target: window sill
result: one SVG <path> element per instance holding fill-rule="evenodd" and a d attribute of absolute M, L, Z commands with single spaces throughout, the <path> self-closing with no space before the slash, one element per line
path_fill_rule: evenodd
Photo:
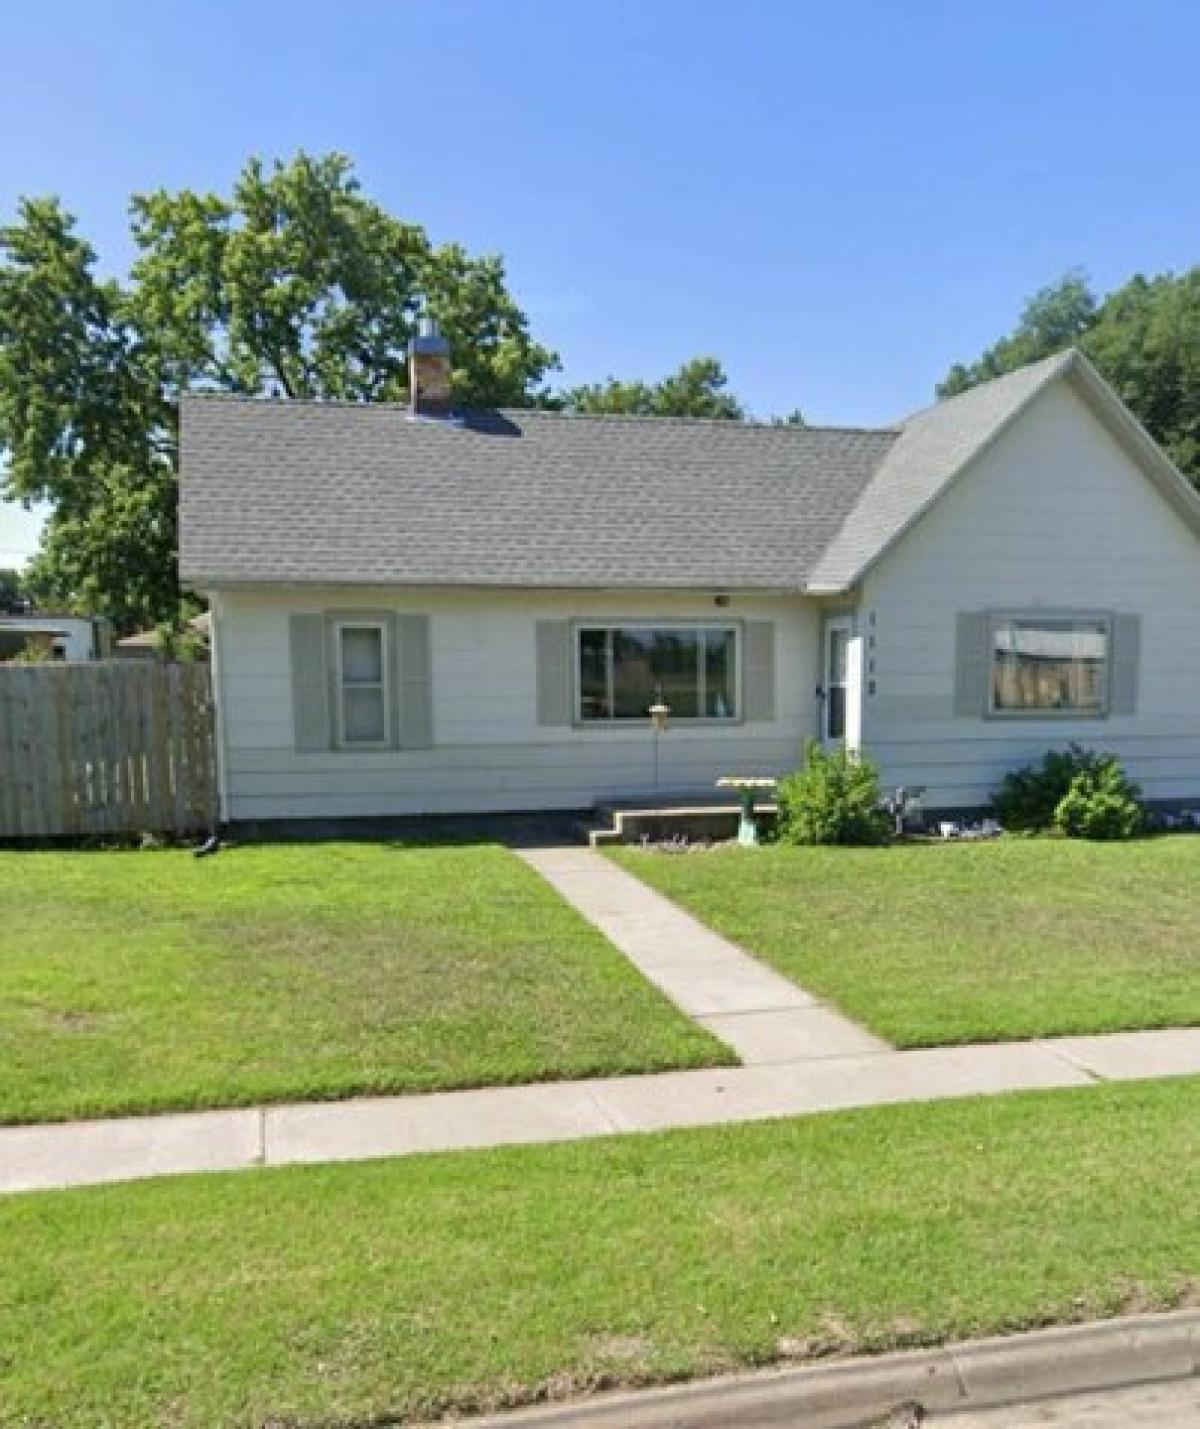
<path fill-rule="evenodd" d="M 999 722 L 1057 722 L 1100 721 L 1109 718 L 1109 710 L 1094 711 L 1048 709 L 1042 710 L 988 711 L 983 718 Z"/>
<path fill-rule="evenodd" d="M 602 720 L 573 720 L 570 728 L 581 731 L 603 731 L 629 733 L 641 731 L 648 733 L 654 732 L 649 716 L 626 719 Z M 742 727 L 746 722 L 741 718 L 700 718 L 670 717 L 666 730 L 660 733 L 680 732 L 695 729 L 729 729 Z"/>

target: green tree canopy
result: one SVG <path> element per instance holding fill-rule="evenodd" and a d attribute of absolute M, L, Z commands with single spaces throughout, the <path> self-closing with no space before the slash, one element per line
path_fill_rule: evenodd
<path fill-rule="evenodd" d="M 0 613 L 10 612 L 15 610 L 21 602 L 24 594 L 21 573 L 13 568 L 0 568 Z"/>
<path fill-rule="evenodd" d="M 0 452 L 9 496 L 52 503 L 42 548 L 30 571 L 31 586 L 43 597 L 90 607 L 128 628 L 178 616 L 175 520 L 178 398 L 188 388 L 301 397 L 403 400 L 407 395 L 407 341 L 423 311 L 436 318 L 451 345 L 455 396 L 464 405 L 527 404 L 537 399 L 555 356 L 531 338 L 526 318 L 507 289 L 502 260 L 431 242 L 420 227 L 394 217 L 364 196 L 345 156 L 300 156 L 267 169 L 255 159 L 246 166 L 229 195 L 157 192 L 132 199 L 132 230 L 138 253 L 126 282 L 98 277 L 96 256 L 56 199 L 25 199 L 14 223 L 0 229 Z"/>
<path fill-rule="evenodd" d="M 1078 343 L 1094 321 L 1098 304 L 1085 275 L 1080 270 L 1071 270 L 1056 283 L 1040 290 L 1028 300 L 1012 333 L 1002 338 L 970 365 L 955 364 L 937 388 L 938 397 L 949 397 Z"/>
<path fill-rule="evenodd" d="M 1200 487 L 1200 266 L 1179 275 L 1167 274 L 1148 279 L 1139 275 L 1108 296 L 1080 345 L 1100 371 L 1183 472 Z"/>
<path fill-rule="evenodd" d="M 1179 274 L 1164 274 L 1149 279 L 1138 274 L 1099 303 L 1082 274 L 1075 271 L 1031 298 L 1012 333 L 987 350 L 975 363 L 953 367 L 937 390 L 939 397 L 952 396 L 972 386 L 1073 345 L 1080 347 L 1191 481 L 1200 486 L 1200 266 Z"/>
<path fill-rule="evenodd" d="M 421 227 L 392 216 L 363 195 L 346 156 L 300 156 L 268 171 L 257 158 L 247 163 L 229 198 L 186 191 L 135 196 L 132 202 L 133 235 L 141 254 L 132 267 L 131 287 L 140 329 L 152 340 L 166 381 L 174 391 L 198 383 L 236 392 L 368 400 L 404 400 L 407 396 L 407 344 L 422 311 L 436 318 L 452 349 L 455 398 L 465 405 L 518 404 L 526 400 L 556 359 L 531 339 L 526 319 L 505 286 L 504 264 L 494 256 L 472 257 L 456 244 L 433 246 Z"/>
<path fill-rule="evenodd" d="M 716 357 L 700 356 L 683 363 L 678 371 L 655 383 L 623 381 L 611 376 L 603 382 L 578 386 L 563 391 L 552 399 L 552 404 L 568 411 L 580 413 L 742 419 L 745 415 L 742 405 L 727 389 L 729 380 Z"/>

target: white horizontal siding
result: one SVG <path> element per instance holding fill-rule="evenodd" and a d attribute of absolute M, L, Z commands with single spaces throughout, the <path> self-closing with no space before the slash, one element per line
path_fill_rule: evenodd
<path fill-rule="evenodd" d="M 929 806 L 960 807 L 985 804 L 1003 774 L 1073 740 L 1117 753 L 1149 798 L 1200 798 L 1200 543 L 1082 400 L 1061 383 L 1043 393 L 1012 429 L 940 500 L 863 583 L 861 611 L 864 631 L 875 640 L 867 653 L 876 692 L 864 702 L 864 742 L 889 783 L 924 784 Z M 1133 717 L 1106 719 L 989 720 L 954 717 L 955 620 L 959 611 L 1038 607 L 1127 612 L 1142 616 L 1138 709 Z"/>
<path fill-rule="evenodd" d="M 800 598 L 732 597 L 729 607 L 717 608 L 712 595 L 633 594 L 264 589 L 220 592 L 216 603 L 227 816 L 234 819 L 373 815 L 584 807 L 601 798 L 664 792 L 708 793 L 722 774 L 781 773 L 797 765 L 801 743 L 813 732 L 818 619 L 814 606 Z M 536 723 L 535 625 L 539 619 L 772 620 L 776 622 L 776 720 L 769 722 L 691 727 L 675 721 L 658 741 L 657 772 L 649 724 L 631 727 L 547 728 Z M 356 609 L 413 611 L 431 618 L 435 744 L 429 750 L 299 753 L 294 751 L 287 619 L 292 613 Z"/>

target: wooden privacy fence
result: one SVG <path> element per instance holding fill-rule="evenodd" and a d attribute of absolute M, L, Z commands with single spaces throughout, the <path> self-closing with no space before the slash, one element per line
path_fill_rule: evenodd
<path fill-rule="evenodd" d="M 139 833 L 184 834 L 212 828 L 218 813 L 214 727 L 209 669 L 203 664 L 172 665 L 114 660 L 86 664 L 0 665 L 0 839 Z"/>

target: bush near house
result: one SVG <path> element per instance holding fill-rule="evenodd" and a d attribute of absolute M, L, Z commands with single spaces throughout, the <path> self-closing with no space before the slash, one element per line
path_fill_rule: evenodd
<path fill-rule="evenodd" d="M 778 837 L 781 842 L 794 845 L 878 845 L 888 841 L 891 830 L 890 821 L 883 807 L 877 770 L 873 764 L 844 748 L 826 751 L 812 740 L 806 746 L 804 764 L 799 770 L 781 780 L 778 789 Z"/>
<path fill-rule="evenodd" d="M 1127 839 L 1135 837 L 1143 828 L 1143 813 L 1136 800 L 1140 790 L 1128 780 L 1117 761 L 1109 755 L 1076 774 L 1067 792 L 1055 809 L 1055 826 L 1070 837 L 1094 839 Z"/>
<path fill-rule="evenodd" d="M 1007 832 L 1058 832 L 1071 837 L 1099 839 L 1131 838 L 1143 828 L 1143 816 L 1137 801 L 1141 790 L 1128 779 L 1115 756 L 1086 750 L 1074 742 L 1064 751 L 1049 751 L 1039 765 L 1029 765 L 1005 775 L 992 800 L 998 819 Z"/>

